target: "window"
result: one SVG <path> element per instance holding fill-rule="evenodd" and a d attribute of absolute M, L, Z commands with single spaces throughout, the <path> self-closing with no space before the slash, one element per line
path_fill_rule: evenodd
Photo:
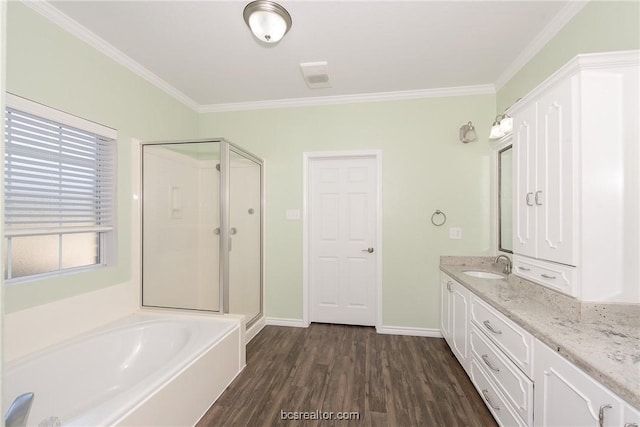
<path fill-rule="evenodd" d="M 14 96 L 9 96 L 5 113 L 5 158 L 4 191 L 5 279 L 10 280 L 86 267 L 106 265 L 106 249 L 113 227 L 115 155 L 114 146 L 115 132 L 111 129 Z"/>

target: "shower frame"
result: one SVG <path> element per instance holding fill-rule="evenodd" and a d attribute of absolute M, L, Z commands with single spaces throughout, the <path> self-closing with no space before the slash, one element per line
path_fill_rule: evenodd
<path fill-rule="evenodd" d="M 144 182 L 144 146 L 152 146 L 206 143 L 218 143 L 220 148 L 219 212 L 220 218 L 219 253 L 219 310 L 210 310 L 193 308 L 170 307 L 151 305 L 145 305 L 143 297 L 144 275 L 143 261 L 144 257 L 144 184 L 140 189 L 141 198 L 140 219 L 141 226 L 140 231 L 141 246 L 140 255 L 140 300 L 143 307 L 161 308 L 192 311 L 201 311 L 215 313 L 229 313 L 230 271 L 230 241 L 231 237 L 230 228 L 230 208 L 231 200 L 230 189 L 231 175 L 230 160 L 232 151 L 241 156 L 254 162 L 260 166 L 260 261 L 259 272 L 260 310 L 255 316 L 247 320 L 246 328 L 250 327 L 264 315 L 264 226 L 265 204 L 265 181 L 264 160 L 252 153 L 224 138 L 207 138 L 203 139 L 194 139 L 142 142 L 140 144 L 140 175 L 141 185 Z"/>

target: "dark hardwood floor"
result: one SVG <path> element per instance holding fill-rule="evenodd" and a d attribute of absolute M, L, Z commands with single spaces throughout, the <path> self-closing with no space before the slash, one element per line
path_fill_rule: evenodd
<path fill-rule="evenodd" d="M 308 328 L 266 327 L 247 345 L 247 366 L 199 422 L 197 426 L 269 426 L 274 425 L 337 426 L 496 426 L 495 422 L 467 376 L 451 352 L 443 339 L 376 334 L 375 328 L 322 324 L 313 324 Z M 281 419 L 281 410 L 289 417 L 296 416 L 290 412 L 313 412 L 310 417 L 324 412 L 359 412 L 359 420 L 315 420 L 301 421 Z"/>

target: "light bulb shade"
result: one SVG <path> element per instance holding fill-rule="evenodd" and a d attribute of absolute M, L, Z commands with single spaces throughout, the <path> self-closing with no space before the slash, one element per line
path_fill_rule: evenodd
<path fill-rule="evenodd" d="M 493 126 L 492 126 L 490 134 L 489 139 L 498 139 L 504 136 L 505 134 L 502 129 L 499 122 L 494 122 Z"/>
<path fill-rule="evenodd" d="M 477 140 L 477 134 L 473 125 L 472 122 L 468 122 L 468 124 L 464 125 L 460 128 L 460 134 L 459 138 L 461 142 L 466 143 L 473 142 Z"/>
<path fill-rule="evenodd" d="M 504 136 L 505 135 L 512 132 L 513 128 L 513 118 L 505 114 L 503 118 L 500 122 L 500 129 Z"/>
<path fill-rule="evenodd" d="M 292 23 L 291 17 L 287 11 L 280 5 L 271 1 L 265 0 L 258 0 L 250 3 L 245 7 L 243 14 L 244 19 L 247 24 L 256 38 L 261 41 L 267 43 L 278 43 L 291 27 Z"/>

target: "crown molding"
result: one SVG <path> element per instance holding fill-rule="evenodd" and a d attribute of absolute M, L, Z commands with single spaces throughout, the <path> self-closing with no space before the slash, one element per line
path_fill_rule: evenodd
<path fill-rule="evenodd" d="M 610 70 L 613 68 L 636 67 L 640 66 L 640 50 L 630 50 L 626 51 L 617 51 L 597 53 L 580 54 L 576 56 L 534 88 L 524 97 L 506 110 L 511 116 L 524 105 L 527 105 L 528 100 L 534 99 L 558 82 L 582 71 L 605 69 Z"/>
<path fill-rule="evenodd" d="M 202 105 L 196 110 L 200 113 L 243 111 L 266 109 L 291 108 L 302 107 L 360 103 L 393 101 L 460 96 L 496 94 L 494 84 L 440 88 L 420 90 L 386 92 L 349 95 L 314 97 L 248 102 Z"/>
<path fill-rule="evenodd" d="M 540 52 L 545 45 L 558 34 L 563 27 L 585 7 L 588 1 L 570 1 L 560 10 L 544 28 L 526 47 L 520 54 L 505 70 L 498 78 L 495 83 L 496 90 L 499 90 L 515 76 L 536 54 Z"/>
<path fill-rule="evenodd" d="M 189 108 L 195 111 L 200 107 L 198 103 L 156 75 L 112 45 L 79 23 L 60 11 L 45 0 L 25 0 L 22 3 L 35 11 L 73 35 L 113 60 L 149 82 Z"/>
<path fill-rule="evenodd" d="M 418 90 L 400 91 L 347 95 L 299 98 L 233 103 L 228 103 L 201 105 L 97 35 L 56 8 L 46 0 L 22 0 L 23 3 L 44 17 L 150 83 L 196 112 L 202 113 L 239 111 L 331 105 L 374 102 L 409 100 L 445 97 L 496 94 L 496 85 L 490 84 Z"/>

